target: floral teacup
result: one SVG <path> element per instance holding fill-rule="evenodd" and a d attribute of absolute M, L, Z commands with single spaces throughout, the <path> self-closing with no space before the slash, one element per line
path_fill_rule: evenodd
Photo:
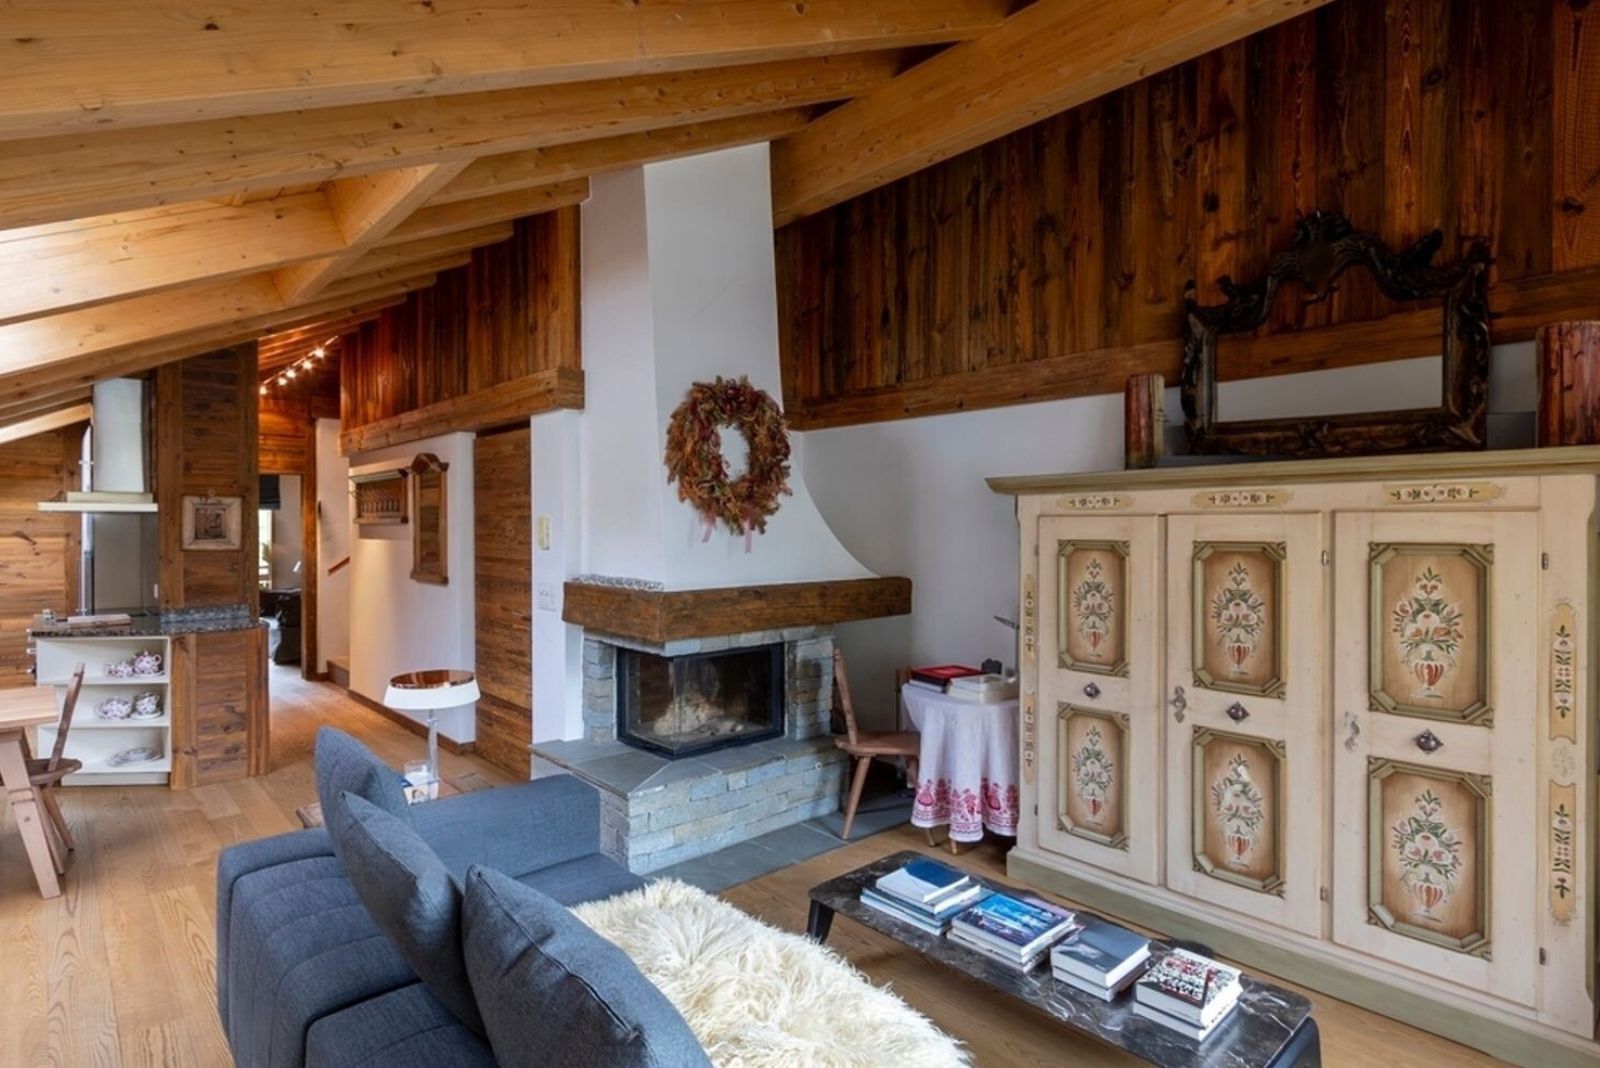
<path fill-rule="evenodd" d="M 162 711 L 162 699 L 160 693 L 153 691 L 147 691 L 136 695 L 133 702 L 134 718 L 154 718 L 160 716 Z"/>
<path fill-rule="evenodd" d="M 105 663 L 104 672 L 107 677 L 122 678 L 131 677 L 134 673 L 134 666 L 132 660 L 125 660 L 113 663 Z"/>
<path fill-rule="evenodd" d="M 111 720 L 121 720 L 129 718 L 134 705 L 125 697 L 110 697 L 101 702 L 97 707 L 97 715 L 101 718 Z"/>

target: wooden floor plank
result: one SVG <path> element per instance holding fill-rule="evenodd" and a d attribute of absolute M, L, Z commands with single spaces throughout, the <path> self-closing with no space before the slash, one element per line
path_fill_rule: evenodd
<path fill-rule="evenodd" d="M 0 1066 L 214 1068 L 230 1060 L 215 1011 L 214 872 L 216 856 L 227 845 L 299 828 L 294 810 L 316 798 L 311 757 L 316 728 L 325 722 L 355 734 L 394 767 L 423 755 L 423 741 L 354 701 L 333 685 L 303 683 L 291 668 L 272 671 L 272 760 L 267 776 L 179 792 L 157 787 L 88 787 L 63 790 L 62 804 L 81 842 L 58 899 L 40 899 L 9 812 L 0 821 Z M 1053 1022 L 919 957 L 890 940 L 840 917 L 829 943 L 875 982 L 887 985 L 971 1048 L 981 1068 L 1043 1068 L 1067 1063 L 1094 1067 L 1133 1064 L 1123 1053 L 1074 1037 Z M 1316 1007 L 1326 1065 L 1425 1068 L 1445 1064 L 1470 1068 L 1498 1063 L 1462 1047 L 1307 990 Z M 804 930 L 808 887 L 893 851 L 910 847 L 948 858 L 907 827 L 857 842 L 727 891 L 725 897 L 753 914 L 788 930 Z M 506 773 L 474 757 L 440 753 L 446 780 L 473 773 L 496 785 L 512 781 Z M 998 846 L 988 843 L 962 854 L 959 862 L 989 875 L 1003 875 L 1004 858 Z"/>

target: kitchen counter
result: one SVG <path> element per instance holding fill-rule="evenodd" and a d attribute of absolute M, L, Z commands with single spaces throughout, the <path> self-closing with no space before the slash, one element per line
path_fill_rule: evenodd
<path fill-rule="evenodd" d="M 63 618 L 50 623 L 36 616 L 28 631 L 32 638 L 74 638 L 149 637 L 245 631 L 263 628 L 265 624 L 244 605 L 179 609 L 127 611 L 130 621 L 88 626 L 69 626 Z"/>

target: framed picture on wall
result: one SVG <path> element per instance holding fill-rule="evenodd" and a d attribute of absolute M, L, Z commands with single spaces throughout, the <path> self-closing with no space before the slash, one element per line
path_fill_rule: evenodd
<path fill-rule="evenodd" d="M 238 551 L 242 546 L 242 509 L 243 501 L 241 497 L 217 497 L 206 495 L 184 495 L 182 499 L 182 548 L 186 550 L 207 551 Z"/>

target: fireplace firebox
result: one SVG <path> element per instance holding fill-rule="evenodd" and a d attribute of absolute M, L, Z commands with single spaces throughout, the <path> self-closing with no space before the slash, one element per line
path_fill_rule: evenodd
<path fill-rule="evenodd" d="M 784 733 L 785 682 L 783 644 L 768 645 L 669 657 L 627 648 L 617 649 L 616 676 L 617 737 L 627 744 L 673 758 L 776 737 Z"/>

